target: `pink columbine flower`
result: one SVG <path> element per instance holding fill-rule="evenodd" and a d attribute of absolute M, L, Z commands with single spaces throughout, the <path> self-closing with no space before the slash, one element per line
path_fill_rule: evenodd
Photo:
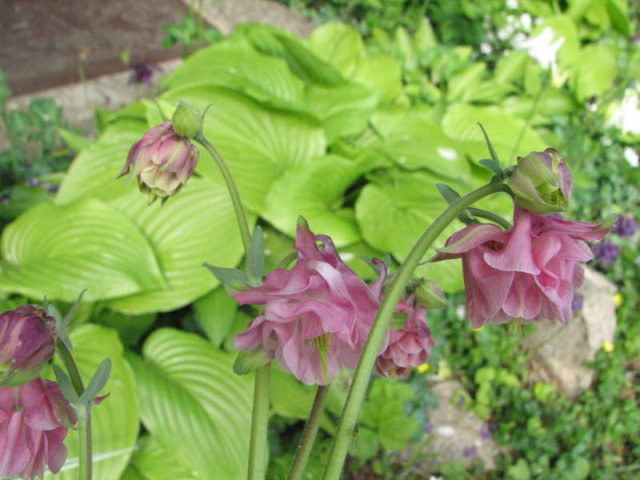
<path fill-rule="evenodd" d="M 376 369 L 382 376 L 396 378 L 407 378 L 412 368 L 425 363 L 429 357 L 432 349 L 435 345 L 426 321 L 426 308 L 416 304 L 415 296 L 412 295 L 398 303 L 395 312 L 407 316 L 403 327 L 392 331 L 388 346 L 378 357 L 376 363 Z"/>
<path fill-rule="evenodd" d="M 43 476 L 46 465 L 54 474 L 59 471 L 66 459 L 67 450 L 63 443 L 69 426 L 76 422 L 76 415 L 73 409 L 64 398 L 56 383 L 37 378 L 21 386 L 0 388 L 0 478 L 9 478 L 18 477 L 29 479 Z"/>
<path fill-rule="evenodd" d="M 307 384 L 327 384 L 335 378 L 341 366 L 355 368 L 379 306 L 379 299 L 384 273 L 374 285 L 369 286 L 361 279 L 340 259 L 330 238 L 323 235 L 314 235 L 302 220 L 298 226 L 295 248 L 299 251 L 296 265 L 290 271 L 280 268 L 270 272 L 261 286 L 234 293 L 234 297 L 240 304 L 265 304 L 264 312 L 252 322 L 247 330 L 236 337 L 236 348 L 247 351 L 262 349 L 268 361 L 276 357 L 283 368 Z"/>
<path fill-rule="evenodd" d="M 31 305 L 24 305 L 16 309 L 0 314 L 0 378 L 4 385 L 17 385 L 28 382 L 38 375 L 42 366 L 51 359 L 55 350 L 55 320 L 46 314 L 44 310 Z"/>
<path fill-rule="evenodd" d="M 566 324 L 572 317 L 571 305 L 575 290 L 583 281 L 583 263 L 592 259 L 593 255 L 585 241 L 599 241 L 611 230 L 610 226 L 603 223 L 588 223 L 565 220 L 555 215 L 539 215 L 516 207 L 513 227 L 507 232 L 492 224 L 471 224 L 448 239 L 446 245 L 437 256 L 437 260 L 462 258 L 468 313 L 474 327 L 479 328 L 488 322 L 503 323 L 513 318 L 521 318 L 526 322 L 552 318 Z"/>
<path fill-rule="evenodd" d="M 130 150 L 125 165 L 118 176 L 123 176 L 131 172 L 137 177 L 138 184 L 141 191 L 149 194 L 152 202 L 158 197 L 165 200 L 179 192 L 193 173 L 196 167 L 200 153 L 197 147 L 186 137 L 177 134 L 171 121 L 167 121 L 149 130 Z"/>

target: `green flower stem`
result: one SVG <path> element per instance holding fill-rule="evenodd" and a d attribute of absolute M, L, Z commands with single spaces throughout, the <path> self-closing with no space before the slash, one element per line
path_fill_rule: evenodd
<path fill-rule="evenodd" d="M 495 223 L 504 229 L 509 230 L 512 226 L 512 224 L 499 215 L 485 210 L 472 207 L 467 209 L 472 216 L 489 220 Z"/>
<path fill-rule="evenodd" d="M 249 457 L 248 476 L 248 480 L 264 480 L 266 473 L 267 461 L 268 457 L 267 446 L 267 440 L 269 413 L 270 383 L 271 367 L 270 363 L 256 370 L 255 377 L 253 405 Z"/>
<path fill-rule="evenodd" d="M 77 411 L 78 421 L 78 451 L 79 461 L 78 480 L 92 480 L 92 450 L 91 403 L 83 406 Z M 70 351 L 62 341 L 58 340 L 56 345 L 57 351 L 65 366 L 67 373 L 78 396 L 81 396 L 85 389 L 78 367 Z"/>
<path fill-rule="evenodd" d="M 341 474 L 349 446 L 352 441 L 353 433 L 366 392 L 372 371 L 383 339 L 396 305 L 404 293 L 417 265 L 437 238 L 452 221 L 456 219 L 461 212 L 477 201 L 496 192 L 507 191 L 507 187 L 501 183 L 495 182 L 484 186 L 452 202 L 448 207 L 427 229 L 414 246 L 401 266 L 383 301 L 366 343 L 343 409 L 342 415 L 324 473 L 323 480 L 338 480 Z"/>
<path fill-rule="evenodd" d="M 256 370 L 255 374 L 254 393 L 249 451 L 248 480 L 264 480 L 266 472 L 266 461 L 268 457 L 267 446 L 267 438 L 269 414 L 270 382 L 270 365 L 268 364 Z M 211 155 L 222 173 L 232 201 L 245 251 L 247 254 L 251 243 L 251 236 L 245 211 L 237 186 L 226 163 L 218 150 L 200 132 L 195 138 Z"/>
<path fill-rule="evenodd" d="M 246 215 L 237 186 L 226 163 L 218 150 L 206 139 L 201 132 L 195 138 L 207 151 L 213 158 L 220 170 L 223 176 L 232 201 L 233 206 L 240 231 L 241 236 L 245 251 L 248 252 L 251 241 L 251 236 Z"/>
<path fill-rule="evenodd" d="M 286 480 L 301 480 L 305 467 L 309 457 L 318 432 L 327 398 L 330 385 L 319 386 L 317 390 L 312 408 L 303 432 L 302 439 L 297 451 L 289 474 Z"/>

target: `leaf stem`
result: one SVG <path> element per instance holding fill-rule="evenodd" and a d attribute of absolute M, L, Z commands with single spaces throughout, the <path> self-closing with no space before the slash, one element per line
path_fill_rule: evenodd
<path fill-rule="evenodd" d="M 251 241 L 251 236 L 246 215 L 242 201 L 236 184 L 227 165 L 219 151 L 206 139 L 201 132 L 195 138 L 207 151 L 213 158 L 221 172 L 223 176 L 232 201 L 233 206 L 240 232 L 245 251 L 248 252 Z"/>
<path fill-rule="evenodd" d="M 286 480 L 300 480 L 311 452 L 320 425 L 330 386 L 331 385 L 321 385 L 317 389 L 313 405 L 302 435 L 302 439 L 299 445 L 289 474 Z"/>
<path fill-rule="evenodd" d="M 91 416 L 91 402 L 78 408 L 77 412 L 78 418 L 78 455 L 79 461 L 78 480 L 92 480 L 92 439 Z M 70 351 L 62 341 L 58 340 L 56 344 L 57 351 L 65 366 L 67 373 L 78 396 L 82 395 L 85 389 L 78 367 Z"/>
<path fill-rule="evenodd" d="M 512 227 L 511 223 L 499 215 L 485 210 L 472 207 L 470 207 L 467 209 L 472 216 L 486 219 L 491 221 L 502 227 L 503 229 L 508 230 Z"/>
<path fill-rule="evenodd" d="M 452 202 L 448 207 L 426 230 L 414 246 L 402 264 L 388 292 L 383 301 L 366 343 L 343 409 L 341 418 L 323 476 L 323 480 L 339 480 L 353 433 L 366 392 L 372 371 L 383 339 L 396 305 L 404 293 L 405 288 L 412 276 L 416 267 L 436 239 L 451 222 L 456 219 L 463 210 L 482 198 L 501 191 L 507 191 L 507 187 L 502 182 L 492 182 Z"/>
<path fill-rule="evenodd" d="M 261 480 L 265 478 L 268 453 L 267 435 L 268 431 L 270 389 L 270 363 L 256 370 L 255 376 L 253 406 L 249 447 L 248 480 Z M 235 181 L 224 159 L 218 150 L 200 132 L 195 138 L 212 156 L 223 176 L 232 201 L 245 252 L 247 255 L 251 244 L 251 236 L 245 210 Z"/>

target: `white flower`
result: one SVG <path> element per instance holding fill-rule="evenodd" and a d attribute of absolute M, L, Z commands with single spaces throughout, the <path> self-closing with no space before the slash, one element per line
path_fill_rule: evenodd
<path fill-rule="evenodd" d="M 483 54 L 488 55 L 492 53 L 493 49 L 491 45 L 487 42 L 482 42 L 480 45 L 480 50 Z"/>
<path fill-rule="evenodd" d="M 506 5 L 508 8 L 513 10 L 518 9 L 519 5 L 519 4 L 518 0 L 506 0 Z"/>
<path fill-rule="evenodd" d="M 530 14 L 529 13 L 525 13 L 521 15 L 519 19 L 523 29 L 527 31 L 530 31 L 532 27 L 532 18 Z"/>
<path fill-rule="evenodd" d="M 640 101 L 639 94 L 637 89 L 628 88 L 625 92 L 624 96 L 619 108 L 615 109 L 608 122 L 609 125 L 612 125 L 617 127 L 624 133 L 640 134 Z"/>
<path fill-rule="evenodd" d="M 632 167 L 638 167 L 640 164 L 640 157 L 636 151 L 631 147 L 626 147 L 624 150 L 624 156 L 625 158 Z"/>
<path fill-rule="evenodd" d="M 545 27 L 541 33 L 535 36 L 529 38 L 518 43 L 517 48 L 524 50 L 541 65 L 545 70 L 555 65 L 558 51 L 565 42 L 565 38 L 561 36 L 554 40 L 555 34 L 554 30 L 550 27 Z"/>

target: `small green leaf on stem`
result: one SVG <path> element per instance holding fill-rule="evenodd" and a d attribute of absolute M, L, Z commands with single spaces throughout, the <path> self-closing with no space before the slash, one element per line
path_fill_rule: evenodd
<path fill-rule="evenodd" d="M 108 358 L 102 361 L 95 373 L 89 384 L 81 396 L 79 400 L 85 404 L 93 402 L 100 392 L 103 389 L 107 382 L 111 371 L 111 360 Z"/>
<path fill-rule="evenodd" d="M 80 398 L 76 392 L 75 388 L 74 388 L 68 375 L 60 368 L 56 365 L 53 365 L 54 373 L 61 392 L 66 400 L 73 405 L 77 405 L 81 403 Z"/>
<path fill-rule="evenodd" d="M 450 204 L 461 197 L 460 194 L 451 187 L 445 184 L 441 183 L 437 183 L 436 186 L 439 192 L 444 199 Z"/>
<path fill-rule="evenodd" d="M 264 250 L 264 237 L 262 229 L 260 226 L 256 226 L 252 236 L 246 260 L 246 270 L 250 284 L 256 286 L 261 283 L 264 272 L 265 259 Z"/>
<path fill-rule="evenodd" d="M 498 156 L 496 151 L 492 144 L 486 131 L 481 123 L 477 123 L 481 129 L 483 134 L 489 151 L 492 159 L 497 165 L 500 168 L 501 163 Z"/>

